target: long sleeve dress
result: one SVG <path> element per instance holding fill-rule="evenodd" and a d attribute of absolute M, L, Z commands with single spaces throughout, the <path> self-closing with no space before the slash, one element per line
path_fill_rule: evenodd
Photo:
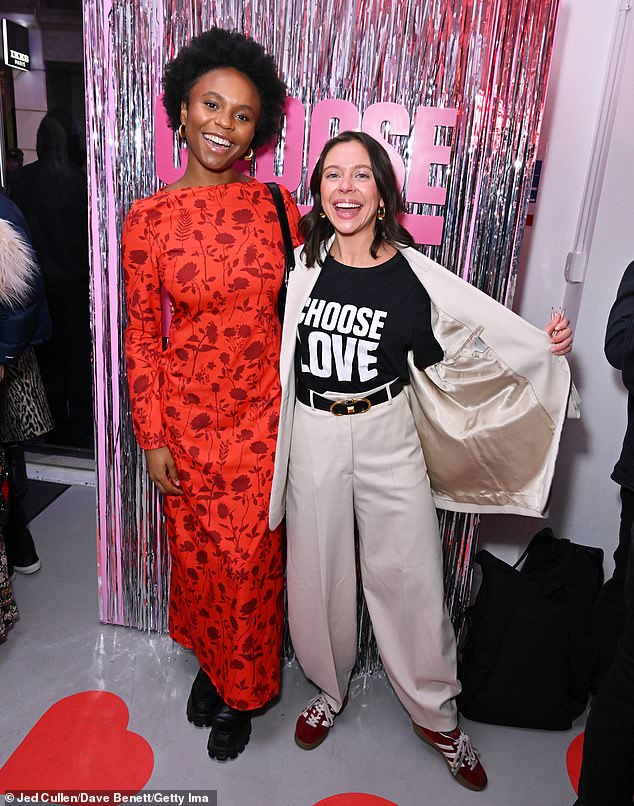
<path fill-rule="evenodd" d="M 275 306 L 283 276 L 284 247 L 276 210 L 268 188 L 256 181 L 216 186 L 165 190 L 133 204 L 126 221 L 122 240 L 127 299 L 126 355 L 133 424 L 138 442 L 144 450 L 168 445 L 175 461 L 184 495 L 163 498 L 171 552 L 170 635 L 182 645 L 193 648 L 201 665 L 228 704 L 242 710 L 260 707 L 279 690 L 283 567 L 280 529 L 270 531 L 267 521 L 280 403 L 279 358 L 281 329 Z M 166 350 L 162 343 L 162 285 L 169 297 L 172 316 Z M 298 244 L 298 211 L 288 192 L 282 188 L 294 243 Z"/>

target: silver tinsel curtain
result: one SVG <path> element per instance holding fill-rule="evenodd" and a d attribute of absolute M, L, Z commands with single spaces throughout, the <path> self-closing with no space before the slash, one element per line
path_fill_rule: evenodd
<path fill-rule="evenodd" d="M 119 251 L 120 228 L 132 200 L 152 193 L 160 186 L 155 167 L 155 102 L 158 95 L 163 65 L 193 36 L 213 25 L 245 31 L 274 55 L 291 94 L 308 110 L 304 139 L 305 152 L 309 142 L 310 111 L 323 98 L 350 100 L 361 114 L 373 103 L 393 102 L 409 110 L 410 133 L 393 135 L 384 125 L 383 134 L 404 160 L 406 195 L 412 160 L 412 130 L 418 106 L 457 109 L 456 125 L 436 127 L 435 144 L 451 146 L 450 164 L 431 166 L 429 184 L 447 188 L 445 205 L 408 204 L 409 214 L 444 216 L 442 243 L 422 247 L 426 253 L 503 303 L 511 304 L 540 126 L 558 4 L 557 0 L 304 0 L 84 0 L 95 347 L 95 378 L 97 393 L 100 598 L 102 621 L 162 631 L 167 628 L 168 558 L 159 502 L 149 482 L 131 429 L 123 353 L 124 306 Z M 445 561 L 445 582 L 448 606 L 456 629 L 460 629 L 470 589 L 471 560 L 477 541 L 477 517 L 440 513 Z M 365 607 L 360 606 L 359 669 L 365 672 L 379 664 Z M 308 154 L 304 154 L 302 182 L 295 195 L 300 203 L 309 204 L 306 175 Z M 281 164 L 284 133 L 275 159 Z"/>

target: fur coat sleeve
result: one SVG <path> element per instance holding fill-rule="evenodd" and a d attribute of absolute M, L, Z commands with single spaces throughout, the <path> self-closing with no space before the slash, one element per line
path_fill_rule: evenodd
<path fill-rule="evenodd" d="M 50 336 L 50 320 L 46 304 L 43 280 L 19 212 L 9 199 L 3 197 L 0 201 L 0 363 L 5 364 L 14 361 L 29 347 L 44 343 Z"/>

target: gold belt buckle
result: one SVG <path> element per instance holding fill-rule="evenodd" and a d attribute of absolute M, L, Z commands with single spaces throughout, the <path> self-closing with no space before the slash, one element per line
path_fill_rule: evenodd
<path fill-rule="evenodd" d="M 365 413 L 370 410 L 372 405 L 370 400 L 367 398 L 359 398 L 340 401 L 333 401 L 330 407 L 330 413 L 336 416 L 343 416 L 361 413 Z M 364 408 L 356 408 L 359 404 L 364 405 Z M 341 407 L 338 411 L 337 407 Z"/>

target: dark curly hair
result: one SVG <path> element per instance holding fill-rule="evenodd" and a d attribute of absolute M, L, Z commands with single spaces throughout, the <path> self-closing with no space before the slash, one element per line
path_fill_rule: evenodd
<path fill-rule="evenodd" d="M 252 144 L 254 148 L 267 142 L 277 133 L 286 95 L 286 84 L 279 78 L 275 61 L 252 39 L 236 31 L 229 31 L 216 27 L 193 38 L 188 45 L 180 50 L 177 56 L 166 65 L 163 78 L 163 101 L 172 129 L 177 130 L 180 124 L 181 102 L 189 103 L 189 94 L 192 87 L 201 76 L 217 68 L 230 67 L 246 75 L 256 87 L 261 100 L 261 114 L 256 126 Z"/>
<path fill-rule="evenodd" d="M 332 148 L 341 143 L 358 142 L 367 150 L 373 175 L 385 209 L 385 216 L 383 220 L 375 219 L 375 233 L 370 249 L 371 256 L 376 259 L 381 242 L 387 242 L 394 246 L 398 244 L 413 246 L 414 240 L 411 235 L 397 220 L 397 216 L 404 209 L 396 177 L 389 157 L 386 151 L 375 138 L 365 133 L 356 131 L 344 131 L 326 143 L 317 161 L 310 180 L 310 188 L 313 200 L 313 209 L 300 220 L 300 227 L 304 240 L 303 257 L 309 267 L 321 262 L 321 246 L 335 231 L 331 222 L 326 218 L 321 218 L 322 204 L 320 188 L 325 159 Z"/>

